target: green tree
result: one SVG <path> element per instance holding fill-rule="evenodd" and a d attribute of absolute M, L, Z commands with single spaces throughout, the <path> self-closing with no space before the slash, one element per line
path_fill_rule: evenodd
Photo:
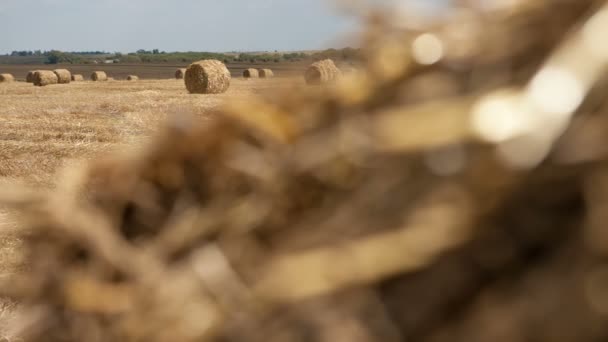
<path fill-rule="evenodd" d="M 62 52 L 54 50 L 51 51 L 47 53 L 47 57 L 46 64 L 57 64 L 62 60 L 63 54 Z"/>

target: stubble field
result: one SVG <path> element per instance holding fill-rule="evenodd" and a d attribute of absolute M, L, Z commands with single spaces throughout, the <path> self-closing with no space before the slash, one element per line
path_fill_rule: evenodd
<path fill-rule="evenodd" d="M 279 77 L 272 79 L 245 79 L 235 76 L 227 93 L 216 95 L 192 95 L 187 92 L 182 80 L 169 79 L 157 80 L 93 82 L 89 81 L 43 87 L 36 87 L 24 82 L 15 82 L 0 85 L 0 185 L 22 183 L 40 189 L 52 188 L 56 181 L 56 174 L 62 167 L 85 160 L 142 146 L 166 120 L 177 119 L 181 116 L 193 116 L 198 120 L 208 120 L 211 111 L 227 100 L 237 101 L 253 94 L 265 92 L 303 82 L 299 77 Z M 19 258 L 20 241 L 17 237 L 19 228 L 6 208 L 0 207 L 0 277 L 16 272 L 22 267 Z"/>

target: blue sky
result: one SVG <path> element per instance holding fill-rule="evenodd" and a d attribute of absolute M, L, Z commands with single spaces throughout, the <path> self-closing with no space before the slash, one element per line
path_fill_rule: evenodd
<path fill-rule="evenodd" d="M 341 37 L 357 28 L 355 21 L 337 13 L 327 0 L 0 0 L 0 54 L 16 50 L 56 49 L 64 51 L 102 50 L 114 52 L 130 52 L 139 49 L 158 49 L 168 51 L 223 51 L 300 50 L 326 48 L 332 46 L 348 45 L 348 41 L 341 44 Z"/>

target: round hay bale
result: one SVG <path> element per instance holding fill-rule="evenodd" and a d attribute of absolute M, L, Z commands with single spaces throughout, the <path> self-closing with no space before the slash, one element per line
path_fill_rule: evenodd
<path fill-rule="evenodd" d="M 341 72 L 336 66 L 334 62 L 330 59 L 320 61 L 316 62 L 310 65 L 306 71 L 304 76 L 307 84 L 312 85 L 332 82 L 342 76 Z"/>
<path fill-rule="evenodd" d="M 345 67 L 340 67 L 340 69 L 344 75 L 348 75 L 357 73 L 358 72 L 357 68 L 350 66 L 343 66 Z"/>
<path fill-rule="evenodd" d="M 130 75 L 126 77 L 127 81 L 138 81 L 139 79 L 139 77 L 135 75 Z"/>
<path fill-rule="evenodd" d="M 79 74 L 74 74 L 71 76 L 71 80 L 74 82 L 77 82 L 84 81 L 84 79 L 83 75 Z"/>
<path fill-rule="evenodd" d="M 249 68 L 244 70 L 243 75 L 244 78 L 257 78 L 259 77 L 259 73 L 257 69 L 251 68 Z"/>
<path fill-rule="evenodd" d="M 58 83 L 58 77 L 53 71 L 47 70 L 37 70 L 34 74 L 34 79 L 33 84 L 36 86 L 45 86 Z"/>
<path fill-rule="evenodd" d="M 96 71 L 91 74 L 91 80 L 94 81 L 107 81 L 108 79 L 108 77 L 106 73 L 102 71 Z"/>
<path fill-rule="evenodd" d="M 262 78 L 270 78 L 274 77 L 274 74 L 272 70 L 270 69 L 260 69 L 259 72 L 259 77 Z"/>
<path fill-rule="evenodd" d="M 0 83 L 4 83 L 13 82 L 15 79 L 13 75 L 12 74 L 4 73 L 5 74 L 0 74 Z"/>
<path fill-rule="evenodd" d="M 60 84 L 67 84 L 71 82 L 71 73 L 69 70 L 65 69 L 56 69 L 52 71 L 57 75 L 59 85 Z"/>
<path fill-rule="evenodd" d="M 176 70 L 175 74 L 175 78 L 178 79 L 184 79 L 186 72 L 187 69 L 185 68 L 181 68 L 177 70 Z"/>
<path fill-rule="evenodd" d="M 226 92 L 230 85 L 231 75 L 225 64 L 217 60 L 203 60 L 194 63 L 189 66 L 185 74 L 185 83 L 186 87 L 190 93 L 205 94 L 214 94 Z"/>
<path fill-rule="evenodd" d="M 32 70 L 28 72 L 26 76 L 26 82 L 29 83 L 34 83 L 34 76 L 37 71 L 40 71 L 38 70 Z"/>
<path fill-rule="evenodd" d="M 114 81 L 116 80 L 112 77 L 108 77 L 107 80 L 108 81 Z"/>

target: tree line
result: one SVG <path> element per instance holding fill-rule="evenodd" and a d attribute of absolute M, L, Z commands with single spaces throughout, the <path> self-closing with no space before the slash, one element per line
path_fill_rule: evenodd
<path fill-rule="evenodd" d="M 225 53 L 203 52 L 167 52 L 156 49 L 149 50 L 141 49 L 127 54 L 102 51 L 77 51 L 67 52 L 56 50 L 43 51 L 37 50 L 13 51 L 6 56 L 14 57 L 37 57 L 44 58 L 44 62 L 48 64 L 86 64 L 111 60 L 117 63 L 188 63 L 203 59 L 217 59 L 227 63 L 247 63 L 294 62 L 306 60 L 317 60 L 329 58 L 339 61 L 349 61 L 358 59 L 360 54 L 359 49 L 349 48 L 341 49 L 329 49 L 313 53 L 295 52 L 284 53 L 279 51 L 263 53 L 241 53 L 237 52 Z"/>

